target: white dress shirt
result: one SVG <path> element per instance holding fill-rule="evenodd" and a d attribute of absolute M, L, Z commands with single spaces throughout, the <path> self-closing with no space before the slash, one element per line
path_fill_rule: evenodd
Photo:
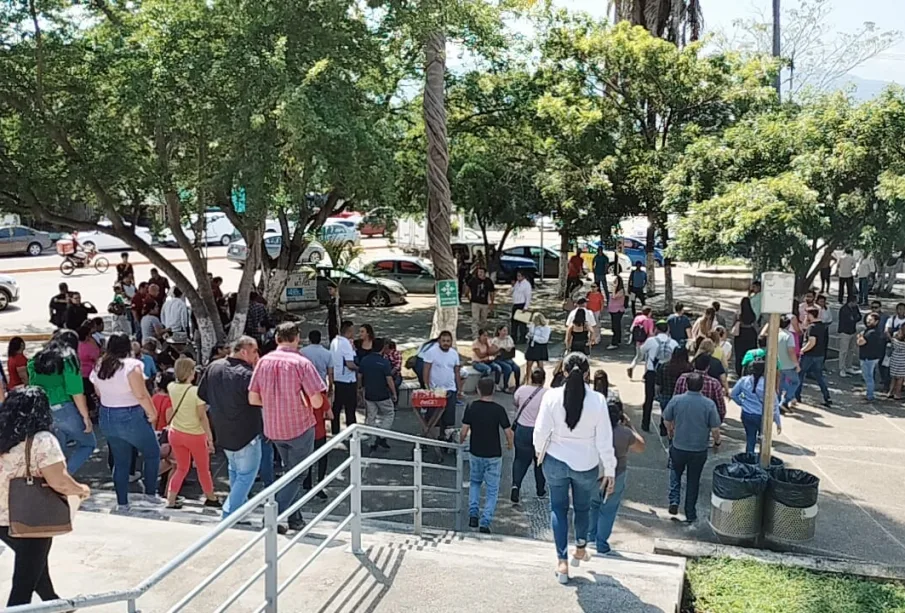
<path fill-rule="evenodd" d="M 862 258 L 859 263 L 857 274 L 858 278 L 868 278 L 870 274 L 876 273 L 876 266 L 872 257 L 868 255 Z"/>
<path fill-rule="evenodd" d="M 534 344 L 547 344 L 551 336 L 551 328 L 548 326 L 536 326 L 533 324 L 528 324 L 528 339 Z"/>
<path fill-rule="evenodd" d="M 586 384 L 584 401 L 581 416 L 574 429 L 570 430 L 565 421 L 566 414 L 564 404 L 565 387 L 554 388 L 547 391 L 542 399 L 533 435 L 534 448 L 538 450 L 546 446 L 546 454 L 566 464 L 574 471 L 596 470 L 602 463 L 604 476 L 615 477 L 617 462 L 613 446 L 612 429 L 606 399 Z"/>
<path fill-rule="evenodd" d="M 529 308 L 532 295 L 532 289 L 530 284 L 531 283 L 524 279 L 523 280 L 515 283 L 512 287 L 512 302 L 514 305 L 523 304 L 523 309 L 527 310 Z"/>
<path fill-rule="evenodd" d="M 678 343 L 674 340 L 666 333 L 658 332 L 655 336 L 648 338 L 641 346 L 640 350 L 646 361 L 646 367 L 647 371 L 656 371 L 656 366 L 654 362 L 658 355 L 661 345 L 667 345 L 671 349 L 670 353 L 678 347 Z"/>
<path fill-rule="evenodd" d="M 172 296 L 163 304 L 160 317 L 163 326 L 175 333 L 180 332 L 187 334 L 189 329 L 190 319 L 187 305 L 184 298 Z"/>
<path fill-rule="evenodd" d="M 853 276 L 853 271 L 855 264 L 854 256 L 846 254 L 839 259 L 837 267 L 837 273 L 840 278 L 849 278 Z"/>
<path fill-rule="evenodd" d="M 347 362 L 354 362 L 355 358 L 355 352 L 351 342 L 347 338 L 338 335 L 332 341 L 330 347 L 334 372 L 334 381 L 341 383 L 355 383 L 357 380 L 356 372 L 350 369 L 346 365 Z"/>
<path fill-rule="evenodd" d="M 597 325 L 597 321 L 595 316 L 593 312 L 588 309 L 584 307 L 577 307 L 570 312 L 567 318 L 566 327 L 571 326 L 574 321 L 575 315 L 579 309 L 584 310 L 585 312 L 586 324 L 593 327 Z"/>

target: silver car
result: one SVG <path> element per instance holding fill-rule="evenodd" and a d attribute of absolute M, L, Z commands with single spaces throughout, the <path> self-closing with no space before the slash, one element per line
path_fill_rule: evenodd
<path fill-rule="evenodd" d="M 53 245 L 53 241 L 48 233 L 40 231 L 24 226 L 0 226 L 0 254 L 7 255 L 23 255 L 38 256 Z"/>
<path fill-rule="evenodd" d="M 326 252 L 321 244 L 315 241 L 308 245 L 299 258 L 298 264 L 316 264 L 326 259 Z M 272 259 L 279 257 L 282 244 L 282 233 L 268 228 L 264 235 L 264 243 L 268 257 Z M 248 256 L 247 245 L 243 238 L 231 243 L 227 251 L 227 260 L 243 266 Z"/>
<path fill-rule="evenodd" d="M 20 296 L 20 289 L 16 281 L 12 276 L 0 274 L 0 311 L 6 310 L 10 303 L 17 302 Z"/>
<path fill-rule="evenodd" d="M 392 279 L 399 282 L 408 292 L 420 294 L 435 294 L 436 281 L 432 262 L 423 258 L 404 256 L 392 256 L 368 263 L 361 270 L 379 279 Z"/>

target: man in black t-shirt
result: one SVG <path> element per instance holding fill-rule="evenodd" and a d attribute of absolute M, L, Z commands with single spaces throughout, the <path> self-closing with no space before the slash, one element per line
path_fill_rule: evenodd
<path fill-rule="evenodd" d="M 67 313 L 70 303 L 70 295 L 67 283 L 59 283 L 59 294 L 53 296 L 49 304 L 50 318 L 50 323 L 58 328 L 62 328 L 66 325 Z"/>
<path fill-rule="evenodd" d="M 800 382 L 795 396 L 797 401 L 801 403 L 801 394 L 806 376 L 810 375 L 817 381 L 823 396 L 825 406 L 831 406 L 832 404 L 823 371 L 827 347 L 826 325 L 821 321 L 819 308 L 815 305 L 806 309 L 808 324 L 806 335 L 800 358 Z"/>
<path fill-rule="evenodd" d="M 118 282 L 122 282 L 127 276 L 132 276 L 134 279 L 134 270 L 133 266 L 129 261 L 129 255 L 126 251 L 121 254 L 121 262 L 116 265 L 117 279 Z"/>
<path fill-rule="evenodd" d="M 495 298 L 495 287 L 493 282 L 487 275 L 486 269 L 482 267 L 477 267 L 475 276 L 468 281 L 468 293 L 471 302 L 472 316 L 472 334 L 473 338 L 478 338 L 478 330 L 486 328 L 489 314 L 493 307 Z"/>
<path fill-rule="evenodd" d="M 482 377 L 478 383 L 479 399 L 471 403 L 465 411 L 461 433 L 461 443 L 471 434 L 470 449 L 469 527 L 480 527 L 480 532 L 489 533 L 497 501 L 502 467 L 502 452 L 500 438 L 500 430 L 504 431 L 507 441 L 507 449 L 513 449 L 513 434 L 508 416 L 504 408 L 493 400 L 494 382 L 493 377 Z M 484 507 L 479 520 L 479 512 L 480 492 L 482 484 L 486 484 L 486 495 Z"/>
<path fill-rule="evenodd" d="M 886 339 L 879 325 L 880 317 L 875 313 L 870 313 L 865 317 L 866 330 L 859 335 L 856 342 L 859 347 L 859 356 L 862 376 L 866 386 L 866 398 L 868 402 L 874 402 L 875 376 L 878 366 L 886 353 Z"/>

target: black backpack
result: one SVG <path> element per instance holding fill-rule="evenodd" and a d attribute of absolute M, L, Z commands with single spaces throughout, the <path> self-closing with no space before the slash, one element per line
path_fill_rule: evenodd
<path fill-rule="evenodd" d="M 648 336 L 647 332 L 643 326 L 638 325 L 631 328 L 631 339 L 633 343 L 642 344 L 647 340 Z"/>

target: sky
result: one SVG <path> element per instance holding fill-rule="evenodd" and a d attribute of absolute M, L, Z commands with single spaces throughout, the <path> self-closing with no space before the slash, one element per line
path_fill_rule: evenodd
<path fill-rule="evenodd" d="M 905 10 L 902 10 L 903 0 L 832 0 L 833 11 L 829 21 L 839 30 L 845 32 L 856 30 L 863 22 L 873 21 L 883 29 L 905 32 Z M 763 14 L 770 15 L 773 0 L 701 0 L 706 32 L 721 30 L 731 31 L 733 20 Z M 852 74 L 865 79 L 892 81 L 905 85 L 905 40 L 853 70 Z M 570 9 L 584 11 L 602 17 L 606 12 L 607 0 L 555 0 L 556 4 Z M 798 0 L 782 0 L 784 6 L 796 6 Z"/>

